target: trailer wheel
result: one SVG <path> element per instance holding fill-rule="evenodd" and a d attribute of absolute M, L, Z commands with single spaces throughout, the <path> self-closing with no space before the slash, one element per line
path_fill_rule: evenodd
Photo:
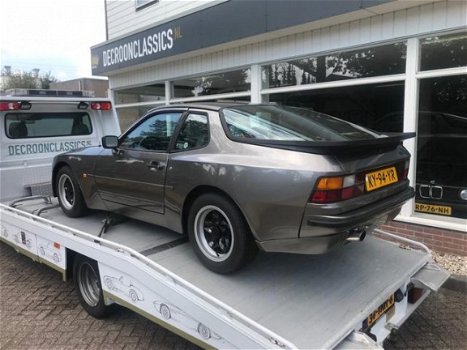
<path fill-rule="evenodd" d="M 248 225 L 240 210 L 228 199 L 218 194 L 212 193 L 207 193 L 197 198 L 194 202 L 190 209 L 188 220 L 188 233 L 193 248 L 198 257 L 205 266 L 213 272 L 226 274 L 236 271 L 253 259 L 257 252 L 257 248 Z"/>
<path fill-rule="evenodd" d="M 56 192 L 58 196 L 59 203 L 63 211 L 67 216 L 72 217 L 80 217 L 85 215 L 88 210 L 82 193 L 78 183 L 70 168 L 68 166 L 64 166 L 58 171 L 57 176 L 57 185 Z"/>
<path fill-rule="evenodd" d="M 103 294 L 97 263 L 93 260 L 77 254 L 74 261 L 73 272 L 75 289 L 76 289 L 80 303 L 85 310 L 92 316 L 99 319 L 108 316 L 112 310 L 112 307 L 105 304 Z"/>

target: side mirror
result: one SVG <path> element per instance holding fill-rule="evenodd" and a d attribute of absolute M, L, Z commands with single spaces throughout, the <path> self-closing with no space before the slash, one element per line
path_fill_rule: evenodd
<path fill-rule="evenodd" d="M 118 137 L 116 136 L 111 135 L 107 135 L 102 137 L 102 144 L 103 148 L 110 149 L 115 149 L 118 145 Z"/>

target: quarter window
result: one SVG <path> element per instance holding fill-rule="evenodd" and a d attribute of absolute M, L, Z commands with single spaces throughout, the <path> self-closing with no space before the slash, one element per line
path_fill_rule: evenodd
<path fill-rule="evenodd" d="M 206 146 L 209 142 L 209 136 L 208 119 L 206 115 L 196 114 L 190 114 L 182 127 L 175 143 L 175 150 L 184 150 L 200 148 Z"/>
<path fill-rule="evenodd" d="M 6 133 L 7 137 L 14 139 L 19 139 L 66 136 L 89 135 L 92 133 L 92 127 L 89 115 L 86 113 L 16 113 L 14 114 L 7 114 L 5 119 Z"/>
<path fill-rule="evenodd" d="M 170 140 L 182 114 L 181 112 L 175 112 L 171 113 L 167 113 L 154 115 L 149 117 L 143 121 L 127 134 L 123 138 L 120 144 L 121 147 L 131 149 L 157 151 L 167 151 L 169 146 Z"/>

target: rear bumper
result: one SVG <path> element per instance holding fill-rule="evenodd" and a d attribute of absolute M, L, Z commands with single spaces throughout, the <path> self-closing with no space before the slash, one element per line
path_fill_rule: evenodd
<path fill-rule="evenodd" d="M 334 229 L 339 229 L 343 227 L 349 228 L 356 225 L 371 221 L 374 217 L 379 216 L 383 213 L 387 213 L 396 210 L 400 210 L 401 206 L 409 199 L 414 197 L 415 194 L 413 188 L 407 187 L 402 191 L 383 200 L 351 211 L 336 215 L 305 215 L 305 216 L 302 222 L 302 229 L 300 232 L 300 236 L 307 236 L 309 226 L 310 227 L 328 227 Z M 321 235 L 312 229 L 315 233 L 313 235 Z"/>
<path fill-rule="evenodd" d="M 401 191 L 382 201 L 347 212 L 335 215 L 308 215 L 305 212 L 298 238 L 294 238 L 270 240 L 257 242 L 260 248 L 269 252 L 283 252 L 303 254 L 321 254 L 326 252 L 337 246 L 343 245 L 355 230 L 366 231 L 367 235 L 376 227 L 392 219 L 399 213 L 402 206 L 406 201 L 414 196 L 414 190 L 410 186 Z"/>

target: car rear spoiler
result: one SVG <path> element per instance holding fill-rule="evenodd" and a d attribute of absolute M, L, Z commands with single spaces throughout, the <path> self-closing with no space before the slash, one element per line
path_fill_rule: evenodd
<path fill-rule="evenodd" d="M 385 133 L 383 137 L 369 139 L 357 140 L 333 141 L 285 141 L 273 140 L 237 139 L 235 141 L 268 147 L 277 148 L 315 154 L 330 155 L 351 153 L 382 149 L 387 150 L 393 149 L 402 143 L 402 141 L 416 136 L 416 132 L 411 132 L 407 133 Z"/>

